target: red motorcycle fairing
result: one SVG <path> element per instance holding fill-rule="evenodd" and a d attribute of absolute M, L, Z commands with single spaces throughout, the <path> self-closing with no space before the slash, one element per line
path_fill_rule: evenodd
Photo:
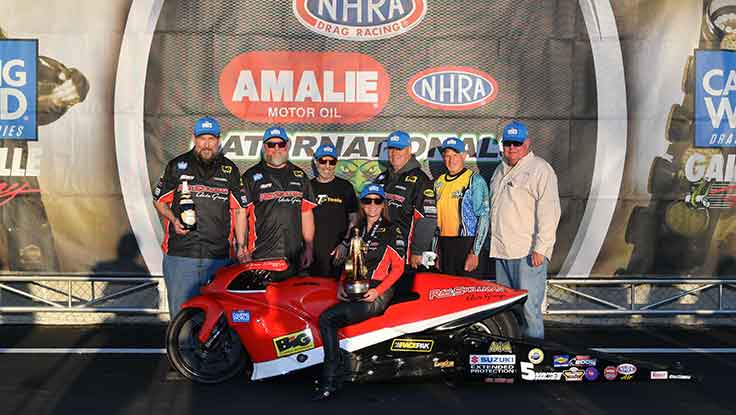
<path fill-rule="evenodd" d="M 281 282 L 268 284 L 264 289 L 235 291 L 226 289 L 233 280 L 243 273 L 245 265 L 233 265 L 218 272 L 213 282 L 202 289 L 202 294 L 185 303 L 184 307 L 202 308 L 207 315 L 205 325 L 199 333 L 199 340 L 206 340 L 219 317 L 224 314 L 230 327 L 235 330 L 253 362 L 252 379 L 262 379 L 321 363 L 324 357 L 318 323 L 319 314 L 338 301 L 336 297 L 337 283 L 334 279 L 317 277 L 297 277 Z M 339 332 L 341 348 L 354 351 L 400 336 L 424 331 L 474 314 L 502 308 L 524 300 L 527 294 L 525 290 L 515 290 L 491 282 L 433 273 L 417 273 L 411 290 L 419 295 L 417 299 L 390 305 L 383 315 L 346 327 Z M 221 307 L 212 306 L 212 300 Z"/>

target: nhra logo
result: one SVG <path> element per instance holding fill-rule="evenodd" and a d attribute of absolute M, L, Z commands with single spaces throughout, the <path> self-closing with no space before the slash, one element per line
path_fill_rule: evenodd
<path fill-rule="evenodd" d="M 0 139 L 31 140 L 37 140 L 37 82 L 38 44 L 37 40 L 14 40 L 0 40 Z"/>
<path fill-rule="evenodd" d="M 294 13 L 300 22 L 310 30 L 321 35 L 344 40 L 364 41 L 389 38 L 405 32 L 416 26 L 424 17 L 427 9 L 426 0 L 294 0 L 293 5 Z"/>
<path fill-rule="evenodd" d="M 286 356 L 304 351 L 309 350 L 314 348 L 314 340 L 310 329 L 308 328 L 300 332 L 290 334 L 273 339 L 273 343 L 275 347 L 278 357 Z"/>
<path fill-rule="evenodd" d="M 431 352 L 432 348 L 433 348 L 434 340 L 427 340 L 405 339 L 393 339 L 390 349 L 391 351 L 404 352 L 422 352 L 426 353 Z"/>
<path fill-rule="evenodd" d="M 473 68 L 457 66 L 446 66 L 424 70 L 413 76 L 407 84 L 407 91 L 410 97 L 418 104 L 431 108 L 441 110 L 468 110 L 480 107 L 494 100 L 498 93 L 498 88 L 496 80 L 486 73 Z"/>
<path fill-rule="evenodd" d="M 736 51 L 712 51 L 700 50 L 695 52 L 695 147 L 736 147 L 736 141 L 734 137 L 734 131 L 736 131 L 736 110 L 734 106 L 736 102 Z"/>
<path fill-rule="evenodd" d="M 232 114 L 244 120 L 257 123 L 353 124 L 369 120 L 378 114 L 388 102 L 390 91 L 390 79 L 383 66 L 371 57 L 360 53 L 339 52 L 266 51 L 245 53 L 237 56 L 227 64 L 220 75 L 219 89 L 222 102 Z"/>

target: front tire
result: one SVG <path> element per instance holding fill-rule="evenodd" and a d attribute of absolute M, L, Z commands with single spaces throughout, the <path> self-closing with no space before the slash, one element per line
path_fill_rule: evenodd
<path fill-rule="evenodd" d="M 171 323 L 167 331 L 167 356 L 172 366 L 185 377 L 193 381 L 201 383 L 212 384 L 223 382 L 243 371 L 250 361 L 247 354 L 234 330 L 225 324 L 219 336 L 213 344 L 207 349 L 198 341 L 198 336 L 205 319 L 205 313 L 200 309 L 188 308 L 182 310 Z"/>
<path fill-rule="evenodd" d="M 512 311 L 505 311 L 473 324 L 470 328 L 474 331 L 490 335 L 503 337 L 514 338 L 521 337 L 521 329 L 518 320 Z"/>

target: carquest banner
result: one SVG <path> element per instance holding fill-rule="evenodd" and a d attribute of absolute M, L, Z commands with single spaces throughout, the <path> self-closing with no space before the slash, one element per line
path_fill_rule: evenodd
<path fill-rule="evenodd" d="M 312 154 L 319 144 L 333 143 L 339 151 L 338 175 L 351 181 L 356 189 L 375 178 L 386 164 L 384 139 L 397 128 L 409 132 L 414 151 L 428 173 L 436 177 L 444 170 L 437 147 L 444 138 L 457 136 L 467 144 L 470 165 L 488 180 L 501 160 L 500 130 L 513 118 L 528 124 L 533 151 L 550 163 L 558 175 L 563 214 L 549 271 L 558 277 L 733 276 L 736 272 L 736 108 L 736 1 L 474 0 L 285 0 L 271 1 L 153 0 L 73 0 L 43 8 L 21 0 L 5 0 L 0 8 L 0 109 L 0 273 L 32 272 L 65 275 L 119 273 L 161 275 L 163 227 L 152 205 L 151 191 L 168 160 L 192 148 L 191 128 L 196 118 L 211 114 L 223 124 L 222 150 L 243 171 L 260 160 L 262 132 L 271 125 L 283 125 L 290 134 L 289 158 L 313 176 Z M 485 272 L 492 274 L 491 261 L 484 261 Z"/>

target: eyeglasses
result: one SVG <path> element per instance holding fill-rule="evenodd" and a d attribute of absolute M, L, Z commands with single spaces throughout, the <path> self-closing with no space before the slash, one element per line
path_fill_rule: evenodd
<path fill-rule="evenodd" d="M 285 141 L 277 141 L 275 142 L 266 142 L 265 145 L 267 148 L 272 149 L 277 148 L 277 147 L 281 149 L 286 148 L 287 144 Z"/>
<path fill-rule="evenodd" d="M 361 199 L 360 198 L 361 203 L 365 205 L 375 204 L 376 205 L 380 205 L 384 203 L 384 199 L 382 198 L 370 198 L 366 197 Z"/>
<path fill-rule="evenodd" d="M 321 158 L 317 160 L 319 164 L 323 165 L 328 164 L 332 166 L 334 166 L 336 165 L 338 161 L 335 159 L 331 159 Z"/>
<path fill-rule="evenodd" d="M 523 145 L 524 144 L 523 142 L 509 141 L 504 141 L 502 142 L 504 147 L 519 147 Z"/>

